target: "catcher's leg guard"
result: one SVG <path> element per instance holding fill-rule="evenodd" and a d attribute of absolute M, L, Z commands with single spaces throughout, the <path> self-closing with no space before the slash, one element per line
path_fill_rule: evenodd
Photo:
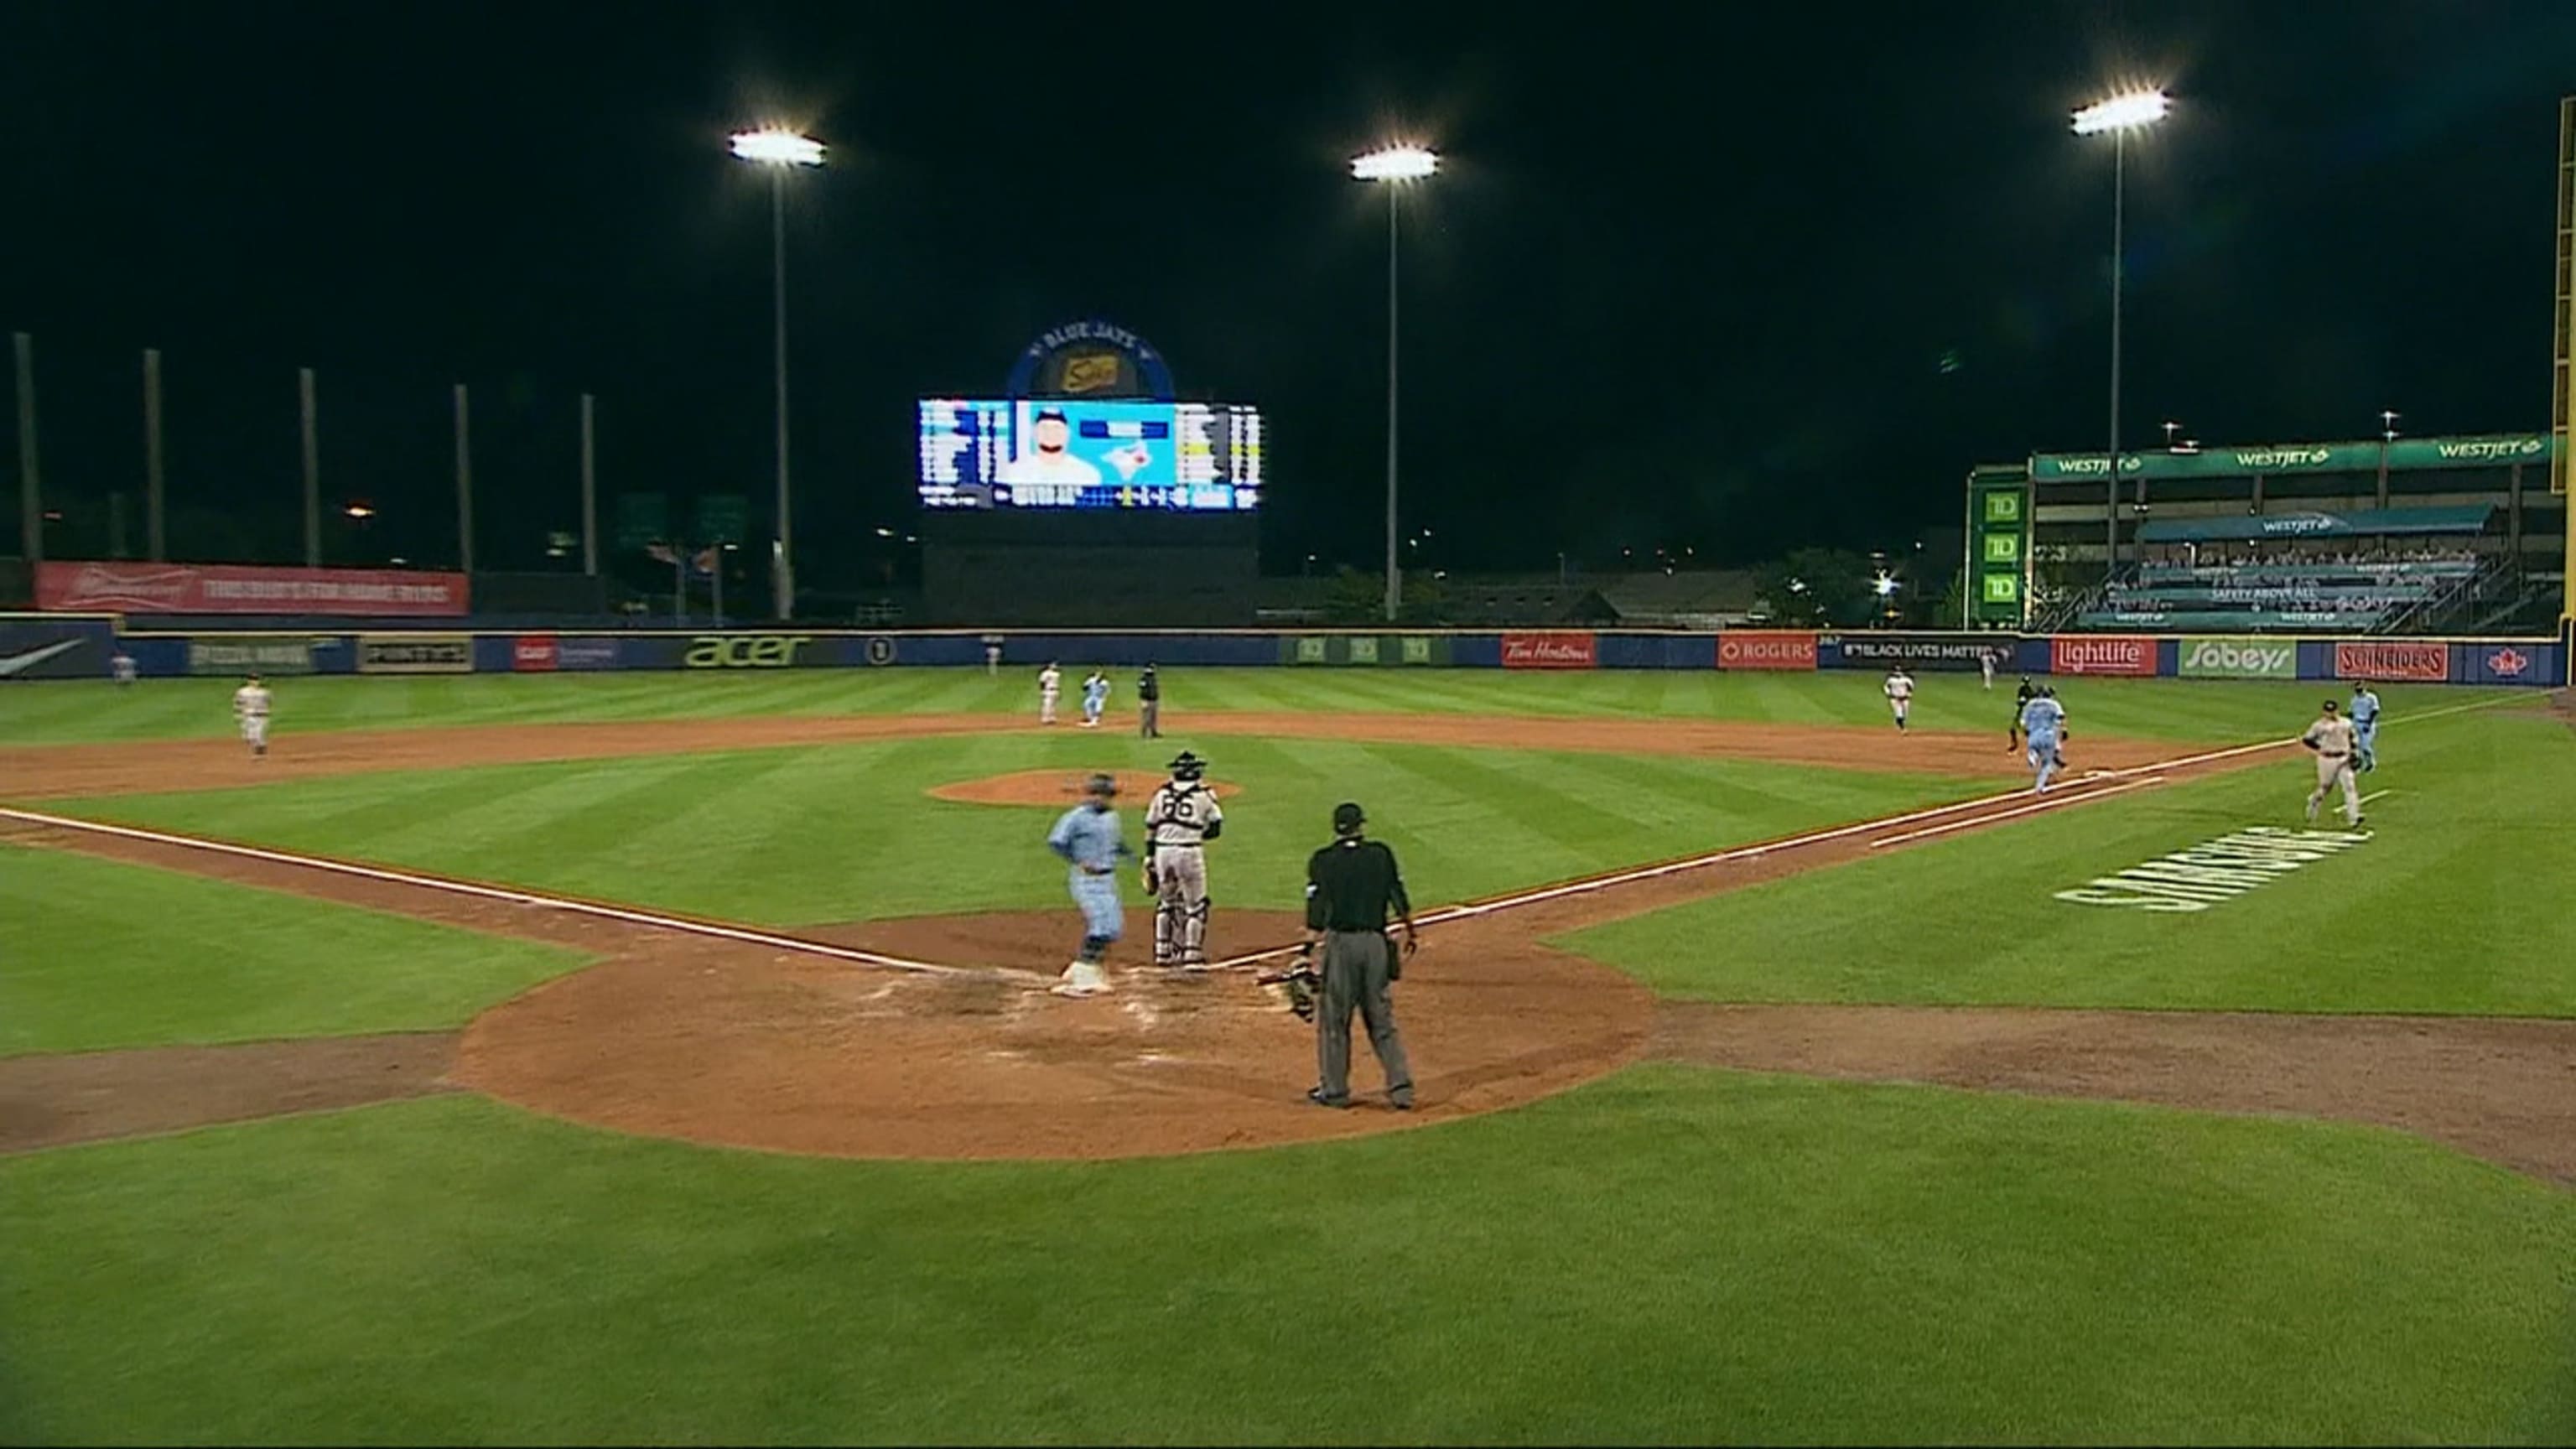
<path fill-rule="evenodd" d="M 1205 939 L 1211 904 L 1209 898 L 1202 896 L 1199 900 L 1187 907 L 1182 917 L 1181 961 L 1185 965 L 1201 965 L 1206 963 Z"/>

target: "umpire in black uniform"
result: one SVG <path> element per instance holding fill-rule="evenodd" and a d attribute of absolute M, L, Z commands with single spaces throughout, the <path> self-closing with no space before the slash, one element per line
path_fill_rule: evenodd
<path fill-rule="evenodd" d="M 1138 682 L 1138 692 L 1140 703 L 1140 736 L 1144 738 L 1160 738 L 1159 709 L 1161 692 L 1156 664 L 1149 662 L 1143 669 Z"/>
<path fill-rule="evenodd" d="M 1357 803 L 1342 803 L 1333 811 L 1334 842 L 1309 857 L 1305 941 L 1300 950 L 1300 964 L 1312 961 L 1319 943 L 1322 947 L 1320 1009 L 1316 1019 L 1320 1082 L 1308 1095 L 1318 1105 L 1340 1109 L 1349 1105 L 1350 1018 L 1357 1008 L 1385 1074 L 1389 1101 L 1399 1110 L 1410 1110 L 1414 1100 L 1412 1077 L 1392 1011 L 1389 987 L 1417 946 L 1415 929 L 1396 859 L 1387 845 L 1363 838 L 1364 813 Z M 1403 925 L 1401 954 L 1385 931 L 1391 915 Z"/>

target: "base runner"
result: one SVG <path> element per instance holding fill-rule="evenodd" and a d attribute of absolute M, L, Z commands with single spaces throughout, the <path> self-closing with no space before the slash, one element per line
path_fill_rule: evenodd
<path fill-rule="evenodd" d="M 2321 716 L 2304 732 L 2300 742 L 2316 756 L 2317 784 L 2305 803 L 2305 818 L 2313 823 L 2329 791 L 2340 787 L 2347 823 L 2355 828 L 2364 823 L 2354 767 L 2358 744 L 2353 723 L 2341 716 L 2337 703 L 2330 698 L 2323 703 Z"/>
<path fill-rule="evenodd" d="M 233 698 L 233 708 L 242 739 L 248 744 L 254 757 L 262 757 L 266 754 L 272 701 L 271 694 L 259 675 L 254 673 L 236 691 Z"/>
<path fill-rule="evenodd" d="M 1123 935 L 1123 906 L 1119 898 L 1118 862 L 1133 855 L 1123 838 L 1114 803 L 1117 787 L 1113 777 L 1096 773 L 1087 782 L 1085 802 L 1062 816 L 1047 837 L 1048 848 L 1069 864 L 1068 889 L 1085 921 L 1080 951 L 1051 989 L 1057 995 L 1083 997 L 1108 993 L 1112 988 L 1100 965 L 1109 947 Z"/>
<path fill-rule="evenodd" d="M 1150 798 L 1145 814 L 1144 889 L 1158 900 L 1155 921 L 1155 964 L 1195 971 L 1207 967 L 1205 944 L 1210 907 L 1203 846 L 1221 835 L 1224 817 L 1213 790 L 1203 782 L 1205 762 L 1186 749 L 1170 763 L 1171 779 Z"/>

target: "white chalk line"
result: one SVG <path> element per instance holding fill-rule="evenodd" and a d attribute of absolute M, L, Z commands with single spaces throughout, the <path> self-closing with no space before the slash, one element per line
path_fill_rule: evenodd
<path fill-rule="evenodd" d="M 2054 796 L 2040 796 L 2031 803 L 2015 809 L 1994 812 L 1965 820 L 1954 821 L 1872 841 L 1868 848 L 1876 850 L 2020 817 L 2068 807 L 2112 796 L 2126 791 L 2165 783 L 2165 775 L 2129 779 L 2094 790 L 2081 792 L 2067 791 Z"/>
<path fill-rule="evenodd" d="M 288 865 L 537 908 L 557 909 L 643 926 L 921 974 L 1046 982 L 1050 975 L 1013 968 L 948 966 L 769 932 L 508 887 L 502 887 L 162 831 L 123 826 L 0 806 L 0 818 L 65 830 L 89 832 Z M 2021 797 L 2016 790 L 1533 890 L 1491 900 L 1443 907 L 1416 919 L 1419 926 L 1442 924 L 1826 842 L 1856 833 L 1926 820 Z M 2114 780 L 2156 774 L 2138 784 L 2163 783 L 2161 772 L 2297 744 L 2297 736 L 2213 750 L 2128 769 L 2089 772 L 2087 778 Z M 2133 786 L 2123 785 L 2092 791 L 2072 790 L 2046 805 L 1984 817 L 1873 844 L 1873 848 L 2104 796 Z M 1295 947 L 1280 947 L 1212 963 L 1208 970 L 1237 970 L 1294 954 Z M 2501 696 L 2400 717 L 2404 720 L 2429 719 L 2517 702 L 2515 696 Z M 2394 791 L 2384 790 L 2364 798 L 2365 803 Z"/>
<path fill-rule="evenodd" d="M 1415 920 L 1422 927 L 1521 908 L 1529 905 L 1827 842 L 1853 834 L 1907 824 L 2021 798 L 2029 792 L 2018 790 L 1797 835 L 1757 844 L 1478 902 L 1441 908 Z M 2209 750 L 2123 769 L 2089 771 L 2084 780 L 2135 781 L 2137 785 L 2164 783 L 2169 771 L 2298 745 L 2300 738 L 2294 736 Z M 1981 816 L 1921 834 L 1939 834 L 2041 809 L 2076 804 L 2134 786 L 2118 785 L 2090 791 L 2073 788 L 2041 807 Z M 1242 969 L 1294 955 L 1296 947 L 1282 946 L 1214 962 L 1212 970 Z M 2399 717 L 2401 722 L 2428 719 L 2516 702 L 2512 696 L 2502 696 Z"/>
<path fill-rule="evenodd" d="M 163 831 L 103 823 L 1 806 L 0 818 L 58 829 L 106 835 L 502 902 L 526 907 L 561 910 L 638 926 L 737 942 L 894 970 L 949 977 L 1002 978 L 1041 982 L 1051 978 L 1016 968 L 978 968 L 941 965 L 757 929 L 700 920 L 511 887 L 503 887 Z"/>

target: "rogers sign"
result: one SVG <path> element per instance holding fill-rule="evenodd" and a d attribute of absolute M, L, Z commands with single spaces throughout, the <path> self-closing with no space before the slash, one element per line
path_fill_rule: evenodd
<path fill-rule="evenodd" d="M 1728 631 L 1720 634 L 1716 661 L 1720 669 L 1756 671 L 1810 671 L 1817 668 L 1817 635 L 1811 632 L 1787 631 Z"/>
<path fill-rule="evenodd" d="M 2078 675 L 2153 676 L 2157 671 L 2157 640 L 2135 636 L 2056 636 L 2051 638 L 2051 673 Z"/>
<path fill-rule="evenodd" d="M 1597 666 L 1597 637 L 1589 632 L 1544 632 L 1540 633 L 1507 633 L 1502 636 L 1502 666 L 1507 669 L 1591 669 Z"/>

